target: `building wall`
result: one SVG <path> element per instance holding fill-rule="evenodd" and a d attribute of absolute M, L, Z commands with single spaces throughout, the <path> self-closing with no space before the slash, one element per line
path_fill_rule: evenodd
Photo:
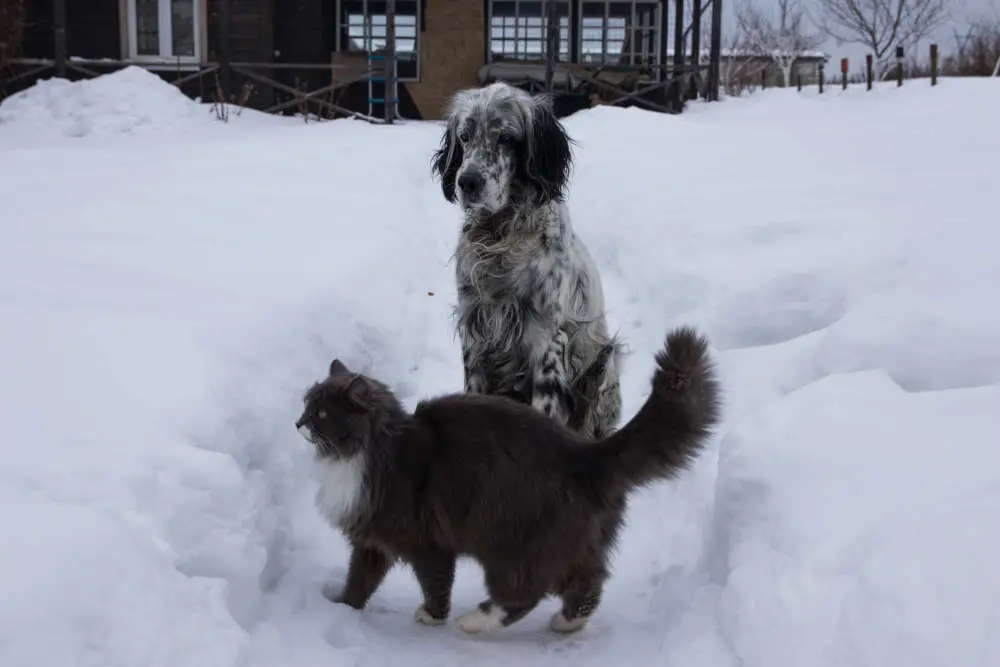
<path fill-rule="evenodd" d="M 428 0 L 424 16 L 424 29 L 420 37 L 420 81 L 405 84 L 424 120 L 442 119 L 445 108 L 451 96 L 459 89 L 477 86 L 477 72 L 485 62 L 485 3 L 481 0 Z"/>
<path fill-rule="evenodd" d="M 119 0 L 66 0 L 67 23 L 66 38 L 68 56 L 92 59 L 110 58 L 117 59 L 121 57 L 119 9 Z M 26 24 L 23 47 L 23 56 L 29 58 L 53 58 L 55 46 L 53 28 L 53 0 L 25 0 Z"/>

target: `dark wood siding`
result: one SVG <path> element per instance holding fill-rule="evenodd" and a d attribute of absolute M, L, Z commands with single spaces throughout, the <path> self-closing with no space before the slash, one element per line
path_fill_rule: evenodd
<path fill-rule="evenodd" d="M 314 63 L 329 63 L 334 46 L 334 0 L 282 0 L 275 4 L 274 29 L 274 44 L 279 54 L 276 59 L 285 62 Z"/>
<path fill-rule="evenodd" d="M 231 56 L 234 61 L 255 62 L 270 62 L 273 58 L 273 31 L 271 17 L 271 0 L 230 0 L 230 10 Z M 208 43 L 209 47 L 208 60 L 219 61 L 218 32 L 218 0 L 209 0 L 208 13 Z M 284 0 L 275 0 L 279 3 Z"/>
<path fill-rule="evenodd" d="M 53 14 L 53 2 L 49 0 L 25 0 L 26 24 L 24 34 L 22 51 L 25 58 L 52 58 L 54 53 Z"/>
<path fill-rule="evenodd" d="M 120 33 L 119 0 L 67 0 L 67 48 L 69 56 L 93 59 L 107 58 L 118 59 L 122 57 Z"/>

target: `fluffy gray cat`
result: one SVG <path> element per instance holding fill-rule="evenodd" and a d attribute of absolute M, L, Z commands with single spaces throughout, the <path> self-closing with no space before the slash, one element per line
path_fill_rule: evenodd
<path fill-rule="evenodd" d="M 325 474 L 316 502 L 327 519 L 346 536 L 352 547 L 346 583 L 342 589 L 324 588 L 327 598 L 362 609 L 396 561 L 411 565 L 425 598 L 414 614 L 417 621 L 430 625 L 444 624 L 449 613 L 457 557 L 472 557 L 483 566 L 489 598 L 455 620 L 458 627 L 469 634 L 496 630 L 524 618 L 547 594 L 561 597 L 562 607 L 549 626 L 560 633 L 582 630 L 598 606 L 609 571 L 609 559 L 623 522 L 629 493 L 645 485 L 676 476 L 696 457 L 720 416 L 719 389 L 704 338 L 684 326 L 669 333 L 663 350 L 657 354 L 651 393 L 638 413 L 622 428 L 603 440 L 589 440 L 522 402 L 498 396 L 464 392 L 423 401 L 409 414 L 385 384 L 349 370 L 340 360 L 332 361 L 327 378 L 308 389 L 296 428 L 314 447 Z M 593 390 L 580 387 L 585 402 Z"/>

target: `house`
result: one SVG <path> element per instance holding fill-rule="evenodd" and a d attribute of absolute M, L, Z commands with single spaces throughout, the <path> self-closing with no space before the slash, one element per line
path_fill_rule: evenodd
<path fill-rule="evenodd" d="M 393 15 L 397 116 L 412 119 L 437 119 L 454 91 L 500 78 L 528 87 L 545 85 L 547 75 L 556 94 L 588 98 L 599 92 L 615 103 L 651 100 L 654 107 L 666 111 L 662 85 L 657 103 L 647 90 L 682 76 L 682 69 L 669 69 L 668 42 L 696 47 L 701 21 L 693 22 L 686 35 L 679 35 L 670 20 L 683 0 L 393 0 L 180 0 L 24 0 L 27 20 L 19 56 L 19 86 L 30 85 L 38 69 L 51 66 L 71 77 L 88 76 L 133 63 L 157 72 L 193 96 L 243 95 L 247 105 L 271 111 L 305 108 L 382 117 L 385 67 L 388 15 Z M 558 53 L 548 62 L 547 38 L 558 43 Z M 549 16 L 557 17 L 558 35 L 548 32 Z M 689 0 L 697 8 L 713 0 Z"/>
<path fill-rule="evenodd" d="M 782 59 L 791 64 L 788 82 L 775 56 L 736 49 L 723 49 L 720 55 L 721 82 L 723 86 L 736 85 L 749 85 L 767 88 L 783 87 L 786 83 L 788 87 L 795 87 L 799 82 L 803 85 L 816 85 L 822 76 L 828 76 L 830 72 L 823 73 L 831 56 L 821 51 L 807 50 L 797 54 L 792 58 L 790 53 L 784 55 Z M 707 52 L 702 55 L 703 67 L 708 67 L 709 57 Z"/>

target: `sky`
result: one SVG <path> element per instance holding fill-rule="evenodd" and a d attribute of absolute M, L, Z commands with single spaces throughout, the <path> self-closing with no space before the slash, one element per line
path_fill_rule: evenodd
<path fill-rule="evenodd" d="M 1000 2 L 996 0 L 948 0 L 954 6 L 950 11 L 952 18 L 937 31 L 932 39 L 938 43 L 941 54 L 946 54 L 954 50 L 953 29 L 961 29 L 968 25 L 969 17 L 975 18 L 985 15 L 993 15 L 1000 16 Z M 839 62 L 840 58 L 846 57 L 850 59 L 850 67 L 853 72 L 860 67 L 867 52 L 864 46 L 852 43 L 837 44 L 835 40 L 828 39 L 821 49 L 831 56 L 831 62 Z M 929 46 L 932 40 L 925 40 L 918 48 L 922 59 L 926 59 Z M 774 0 L 758 0 L 763 7 Z M 815 3 L 809 0 L 804 1 L 815 8 Z M 730 0 L 730 7 L 734 3 Z"/>

